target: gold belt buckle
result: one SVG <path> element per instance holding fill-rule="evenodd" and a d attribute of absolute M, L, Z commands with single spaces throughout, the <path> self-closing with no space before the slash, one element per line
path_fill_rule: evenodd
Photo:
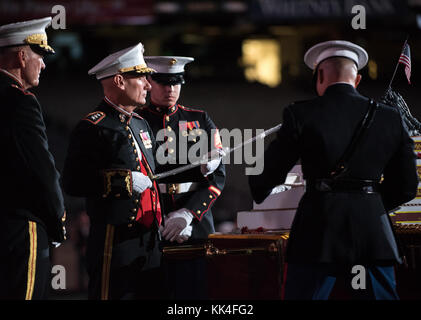
<path fill-rule="evenodd" d="M 169 184 L 168 183 L 167 188 L 169 194 L 174 194 L 178 193 L 178 184 Z"/>

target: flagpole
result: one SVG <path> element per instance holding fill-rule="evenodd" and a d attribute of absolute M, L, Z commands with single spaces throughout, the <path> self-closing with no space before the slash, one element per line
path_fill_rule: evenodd
<path fill-rule="evenodd" d="M 407 35 L 407 37 L 405 41 L 400 54 L 393 74 L 387 90 L 386 93 L 390 90 L 391 90 L 391 86 L 395 76 L 398 68 L 399 66 L 399 62 L 402 52 L 403 52 L 406 45 L 408 41 L 409 37 L 409 35 Z"/>

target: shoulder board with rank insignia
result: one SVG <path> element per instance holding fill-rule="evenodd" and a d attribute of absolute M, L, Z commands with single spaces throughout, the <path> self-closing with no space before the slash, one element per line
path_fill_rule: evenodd
<path fill-rule="evenodd" d="M 96 112 L 89 113 L 83 120 L 86 120 L 94 124 L 98 124 L 101 120 L 105 118 L 106 114 L 105 113 L 100 111 L 96 111 Z"/>

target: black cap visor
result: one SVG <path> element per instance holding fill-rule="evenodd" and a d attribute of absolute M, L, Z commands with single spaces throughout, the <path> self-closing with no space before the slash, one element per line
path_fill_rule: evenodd
<path fill-rule="evenodd" d="M 168 74 L 166 73 L 155 73 L 151 74 L 151 78 L 156 82 L 163 85 L 172 85 L 183 84 L 185 83 L 184 78 L 184 74 L 183 72 L 181 73 Z"/>

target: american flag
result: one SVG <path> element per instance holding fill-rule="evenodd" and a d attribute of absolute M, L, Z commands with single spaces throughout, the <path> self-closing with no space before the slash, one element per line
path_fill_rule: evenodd
<path fill-rule="evenodd" d="M 399 59 L 399 63 L 401 63 L 405 65 L 405 72 L 409 85 L 411 82 L 410 83 L 411 71 L 411 63 L 410 52 L 410 48 L 408 43 L 405 43 L 405 45 L 403 49 Z"/>

